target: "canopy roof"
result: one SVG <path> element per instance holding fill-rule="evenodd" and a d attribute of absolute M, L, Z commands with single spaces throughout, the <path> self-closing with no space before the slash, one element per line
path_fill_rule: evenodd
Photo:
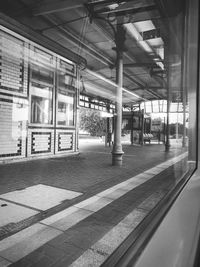
<path fill-rule="evenodd" d="M 145 100 L 153 100 L 166 99 L 166 61 L 164 56 L 168 38 L 169 28 L 166 22 L 167 18 L 179 12 L 180 7 L 175 0 L 173 7 L 169 4 L 169 0 L 122 0 L 115 1 L 109 0 L 97 0 L 93 1 L 89 0 L 45 0 L 41 1 L 31 0 L 7 0 L 0 3 L 1 13 L 1 22 L 17 32 L 23 34 L 42 45 L 47 46 L 56 52 L 78 63 L 81 69 L 81 88 L 85 93 L 115 101 L 116 81 L 115 67 L 116 63 L 115 38 L 116 25 L 121 24 L 126 31 L 125 52 L 124 50 L 123 104 L 131 104 Z"/>

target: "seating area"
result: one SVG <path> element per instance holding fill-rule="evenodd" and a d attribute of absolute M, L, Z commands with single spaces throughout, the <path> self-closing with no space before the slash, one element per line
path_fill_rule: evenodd
<path fill-rule="evenodd" d="M 153 138 L 153 134 L 147 133 L 145 134 L 144 132 L 143 137 L 143 141 L 144 143 L 149 142 L 149 145 L 150 143 Z"/>

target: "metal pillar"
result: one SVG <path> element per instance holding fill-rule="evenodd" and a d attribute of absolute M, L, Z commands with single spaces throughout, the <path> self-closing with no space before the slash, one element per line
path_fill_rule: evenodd
<path fill-rule="evenodd" d="M 133 109 L 133 105 L 131 105 L 131 133 L 130 137 L 131 145 L 133 145 L 133 118 L 134 114 Z"/>
<path fill-rule="evenodd" d="M 170 131 L 169 119 L 170 107 L 170 99 L 169 84 L 169 67 L 168 65 L 167 72 L 167 111 L 166 126 L 166 138 L 165 147 L 165 151 L 168 152 L 170 148 L 170 143 L 169 139 Z"/>
<path fill-rule="evenodd" d="M 182 143 L 182 147 L 186 147 L 186 92 L 184 89 L 183 94 L 183 136 Z"/>
<path fill-rule="evenodd" d="M 141 123 L 141 127 L 142 125 L 141 130 L 141 145 L 144 145 L 144 109 L 142 109 L 141 112 L 141 116 L 140 117 L 142 122 Z"/>
<path fill-rule="evenodd" d="M 116 64 L 116 81 L 117 85 L 116 100 L 115 104 L 116 110 L 115 122 L 114 135 L 114 141 L 112 153 L 112 165 L 117 166 L 122 166 L 122 156 L 124 152 L 122 150 L 121 137 L 122 117 L 122 96 L 123 76 L 123 56 L 125 37 L 125 31 L 122 25 L 117 25 L 117 29 L 115 38 L 116 44 L 117 61 Z"/>

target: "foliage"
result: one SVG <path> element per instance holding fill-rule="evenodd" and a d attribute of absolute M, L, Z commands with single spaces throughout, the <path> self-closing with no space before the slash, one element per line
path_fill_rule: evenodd
<path fill-rule="evenodd" d="M 90 136 L 100 136 L 105 135 L 106 129 L 106 118 L 102 118 L 100 115 L 100 112 L 95 110 L 83 108 L 81 108 L 80 111 L 80 115 L 79 122 L 80 120 L 79 127 L 80 129 L 88 132 L 92 135 Z"/>
<path fill-rule="evenodd" d="M 172 123 L 171 125 L 170 123 L 170 135 L 175 135 L 176 133 L 177 124 L 176 123 Z M 178 133 L 182 135 L 183 135 L 184 129 L 184 128 L 183 124 L 178 123 Z"/>

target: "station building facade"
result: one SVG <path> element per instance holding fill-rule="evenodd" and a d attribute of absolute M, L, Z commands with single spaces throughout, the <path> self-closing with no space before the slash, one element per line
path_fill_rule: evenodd
<path fill-rule="evenodd" d="M 71 61 L 50 51 L 43 47 L 9 30 L 4 27 L 0 26 L 0 128 L 0 162 L 7 162 L 19 159 L 31 158 L 73 153 L 77 152 L 77 108 L 78 104 L 77 73 L 77 66 Z"/>

